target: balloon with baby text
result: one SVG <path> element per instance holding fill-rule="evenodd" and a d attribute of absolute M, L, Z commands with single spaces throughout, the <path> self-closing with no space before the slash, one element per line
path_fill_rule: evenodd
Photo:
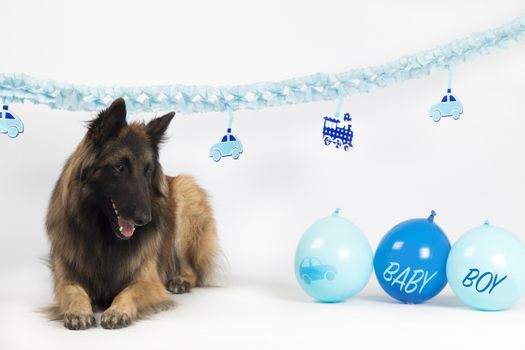
<path fill-rule="evenodd" d="M 447 274 L 450 285 L 455 294 L 462 302 L 471 307 L 479 310 L 492 311 L 502 310 L 509 307 L 522 297 L 525 292 L 525 245 L 515 236 L 502 228 L 493 226 L 487 222 L 483 225 L 475 228 L 462 235 L 452 248 L 447 263 Z"/>
<path fill-rule="evenodd" d="M 404 303 L 421 303 L 430 299 L 438 294 L 445 286 L 447 282 L 446 273 L 446 263 L 450 248 L 449 240 L 443 231 L 433 220 L 436 214 L 433 210 L 431 214 L 427 219 L 412 219 L 401 223 L 394 227 L 383 237 L 377 249 L 374 259 L 374 267 L 376 276 L 380 285 L 390 296 Z"/>
<path fill-rule="evenodd" d="M 297 280 L 304 291 L 315 299 L 324 302 L 340 302 L 360 292 L 366 285 L 370 278 L 372 272 L 373 256 L 371 248 L 365 236 L 357 226 L 345 218 L 339 216 L 339 208 L 332 215 L 319 220 L 309 227 L 302 237 L 297 247 L 295 257 L 295 272 Z"/>

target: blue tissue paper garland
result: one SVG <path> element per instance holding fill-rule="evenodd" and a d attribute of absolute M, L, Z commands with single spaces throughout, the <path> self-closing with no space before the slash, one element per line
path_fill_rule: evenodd
<path fill-rule="evenodd" d="M 171 110 L 187 114 L 217 111 L 222 112 L 229 108 L 233 111 L 244 109 L 253 109 L 326 100 L 335 100 L 339 96 L 348 97 L 358 93 L 366 93 L 378 88 L 383 88 L 396 83 L 428 75 L 438 69 L 444 69 L 477 56 L 490 53 L 493 49 L 505 47 L 525 40 L 525 15 L 521 15 L 503 26 L 463 38 L 435 48 L 400 58 L 382 65 L 350 70 L 335 74 L 320 73 L 274 82 L 261 82 L 247 85 L 225 86 L 193 86 L 177 84 L 173 85 L 124 87 L 120 86 L 87 86 L 39 79 L 23 74 L 0 74 L 0 98 L 5 104 L 30 102 L 37 104 L 43 104 L 56 109 L 83 111 L 96 111 L 106 107 L 108 103 L 118 97 L 125 97 L 129 112 L 153 112 Z"/>

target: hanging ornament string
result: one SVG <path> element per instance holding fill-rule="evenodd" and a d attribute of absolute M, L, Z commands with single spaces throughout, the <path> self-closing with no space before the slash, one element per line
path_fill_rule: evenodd
<path fill-rule="evenodd" d="M 450 66 L 447 67 L 448 73 L 448 90 L 451 90 L 452 86 L 451 87 L 452 81 L 452 70 Z"/>
<path fill-rule="evenodd" d="M 228 115 L 228 128 L 227 126 L 228 132 L 231 132 L 231 130 L 233 122 L 233 112 L 232 108 L 228 105 L 227 104 L 226 108 Z"/>
<path fill-rule="evenodd" d="M 339 118 L 340 116 L 341 111 L 344 100 L 344 96 L 343 95 L 341 92 L 338 92 L 337 104 L 336 105 L 335 118 Z"/>
<path fill-rule="evenodd" d="M 193 86 L 176 84 L 172 85 L 123 87 L 125 86 L 89 86 L 39 79 L 23 74 L 0 74 L 0 97 L 6 104 L 30 102 L 37 104 L 43 104 L 56 109 L 92 111 L 100 110 L 117 97 L 125 97 L 128 110 L 135 112 L 151 112 L 171 110 L 188 114 L 217 111 L 224 111 L 228 104 L 233 110 L 248 109 L 259 109 L 268 107 L 337 99 L 339 90 L 346 97 L 359 93 L 367 93 L 377 88 L 383 88 L 396 83 L 429 75 L 434 71 L 455 65 L 477 56 L 490 53 L 493 49 L 506 47 L 525 40 L 525 14 L 502 26 L 482 33 L 476 33 L 441 46 L 397 59 L 378 66 L 354 69 L 334 74 L 320 73 L 274 82 L 261 82 L 247 85 L 225 86 Z"/>

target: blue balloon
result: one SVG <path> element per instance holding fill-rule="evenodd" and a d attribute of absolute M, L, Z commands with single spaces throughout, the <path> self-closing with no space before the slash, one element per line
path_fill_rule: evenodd
<path fill-rule="evenodd" d="M 450 248 L 450 243 L 444 232 L 433 220 L 436 214 L 433 210 L 428 219 L 413 219 L 400 223 L 389 231 L 380 242 L 374 258 L 374 267 L 376 276 L 380 285 L 389 295 L 398 300 L 407 303 L 421 303 L 437 295 L 445 286 L 447 282 L 446 273 L 446 263 Z"/>
<path fill-rule="evenodd" d="M 348 220 L 339 216 L 339 208 L 331 216 L 321 219 L 308 228 L 302 237 L 297 247 L 295 257 L 295 272 L 297 280 L 304 291 L 315 299 L 324 302 L 340 302 L 360 292 L 366 285 L 370 278 L 372 271 L 373 254 L 370 245 L 361 230 L 354 224 Z"/>
<path fill-rule="evenodd" d="M 509 232 L 501 228 L 492 226 L 487 221 L 484 225 L 475 228 L 462 235 L 452 248 L 447 263 L 447 274 L 450 285 L 455 294 L 462 302 L 471 307 L 479 310 L 494 311 L 506 309 L 516 302 L 525 292 L 525 246 L 521 241 Z"/>

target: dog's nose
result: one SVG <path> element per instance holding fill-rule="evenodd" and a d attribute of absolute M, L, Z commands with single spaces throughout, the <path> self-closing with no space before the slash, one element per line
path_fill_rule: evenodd
<path fill-rule="evenodd" d="M 137 226 L 142 226 L 148 224 L 151 220 L 151 214 L 150 212 L 146 212 L 137 210 L 134 212 L 134 216 L 133 220 Z"/>

